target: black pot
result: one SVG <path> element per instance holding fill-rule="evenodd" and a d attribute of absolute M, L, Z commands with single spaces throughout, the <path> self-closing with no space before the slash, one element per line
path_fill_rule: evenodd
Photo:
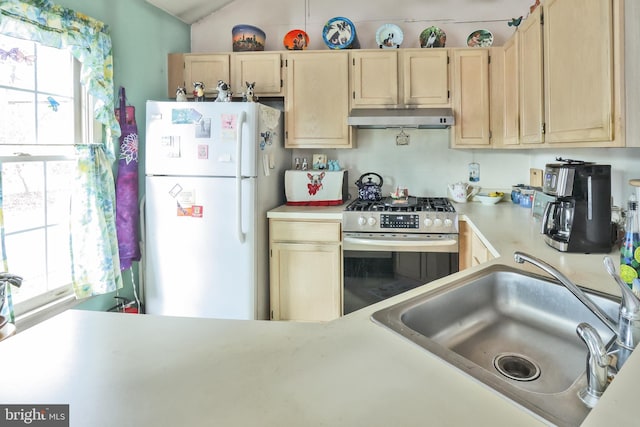
<path fill-rule="evenodd" d="M 373 201 L 378 201 L 382 199 L 382 192 L 383 178 L 379 175 L 373 172 L 369 172 L 362 175 L 355 183 L 358 188 L 358 195 L 360 200 Z M 377 177 L 377 182 L 373 182 L 373 177 Z"/>

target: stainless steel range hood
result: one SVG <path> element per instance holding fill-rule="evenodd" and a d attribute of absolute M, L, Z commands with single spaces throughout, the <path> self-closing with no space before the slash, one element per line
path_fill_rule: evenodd
<path fill-rule="evenodd" d="M 416 108 L 414 109 L 352 109 L 348 119 L 348 124 L 352 126 L 356 126 L 360 128 L 437 128 L 441 129 L 451 127 L 454 123 L 454 117 L 452 108 Z"/>

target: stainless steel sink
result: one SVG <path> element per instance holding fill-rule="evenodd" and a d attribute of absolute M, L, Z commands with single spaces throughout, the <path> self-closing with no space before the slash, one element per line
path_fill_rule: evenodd
<path fill-rule="evenodd" d="M 374 313 L 373 320 L 408 339 L 536 414 L 547 422 L 559 425 L 579 425 L 589 412 L 576 394 L 587 383 L 585 374 L 587 349 L 576 333 L 576 326 L 581 322 L 587 322 L 597 329 L 605 343 L 610 344 L 615 340 L 614 334 L 566 288 L 552 280 L 503 265 L 492 265 L 470 276 Z M 585 290 L 588 296 L 612 318 L 618 318 L 619 299 Z"/>

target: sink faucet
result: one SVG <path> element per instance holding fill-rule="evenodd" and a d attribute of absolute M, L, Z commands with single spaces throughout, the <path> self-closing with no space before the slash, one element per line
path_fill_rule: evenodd
<path fill-rule="evenodd" d="M 537 258 L 518 251 L 514 253 L 514 260 L 518 263 L 528 262 L 540 268 L 555 278 L 564 286 L 616 335 L 615 350 L 610 353 L 617 352 L 616 371 L 621 368 L 640 341 L 640 301 L 626 284 L 615 272 L 615 268 L 610 257 L 604 256 L 604 262 L 606 269 L 620 287 L 622 298 L 617 322 L 612 319 L 585 295 L 586 294 L 559 271 L 552 266 Z M 592 407 L 608 384 L 608 369 L 610 358 L 605 349 L 601 338 L 595 329 L 586 323 L 581 323 L 577 328 L 576 332 L 585 343 L 590 351 L 587 361 L 587 388 L 580 393 L 580 397 L 587 406 Z"/>
<path fill-rule="evenodd" d="M 611 358 L 608 353 L 597 330 L 587 323 L 582 322 L 577 326 L 576 331 L 578 335 L 585 343 L 589 351 L 587 358 L 587 386 L 579 392 L 578 396 L 589 408 L 593 408 L 607 387 L 609 382 L 609 367 Z"/>

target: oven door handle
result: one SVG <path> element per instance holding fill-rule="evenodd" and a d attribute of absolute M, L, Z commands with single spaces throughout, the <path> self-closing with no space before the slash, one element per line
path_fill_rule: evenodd
<path fill-rule="evenodd" d="M 390 251 L 394 248 L 409 247 L 414 247 L 428 248 L 452 246 L 457 246 L 458 241 L 454 239 L 438 240 L 390 240 L 367 238 L 358 238 L 345 236 L 343 240 L 344 245 L 352 244 L 362 246 L 362 245 L 380 247 L 388 247 Z"/>

